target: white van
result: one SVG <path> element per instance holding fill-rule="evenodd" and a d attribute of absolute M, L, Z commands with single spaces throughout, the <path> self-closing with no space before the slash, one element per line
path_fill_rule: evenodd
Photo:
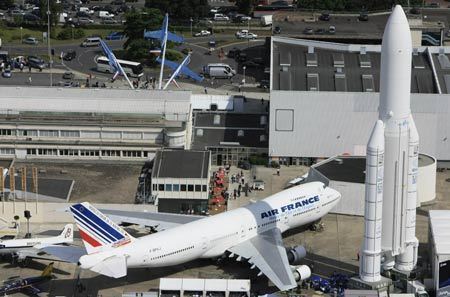
<path fill-rule="evenodd" d="M 93 14 L 94 12 L 95 11 L 91 10 L 87 7 L 80 7 L 79 10 L 80 12 L 84 12 L 89 14 Z"/>
<path fill-rule="evenodd" d="M 99 37 L 89 37 L 91 38 L 87 38 L 81 43 L 81 47 L 88 47 L 99 46 L 101 38 Z"/>
<path fill-rule="evenodd" d="M 211 63 L 206 66 L 204 66 L 203 71 L 204 75 L 211 77 L 218 78 L 232 78 L 236 73 L 236 71 L 227 64 L 221 63 Z"/>
<path fill-rule="evenodd" d="M 114 16 L 114 14 L 112 14 L 107 11 L 99 11 L 98 13 L 98 17 L 101 18 L 113 18 Z"/>

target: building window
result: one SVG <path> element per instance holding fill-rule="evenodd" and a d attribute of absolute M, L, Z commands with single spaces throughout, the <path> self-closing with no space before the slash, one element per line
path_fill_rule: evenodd
<path fill-rule="evenodd" d="M 155 191 L 157 190 L 157 184 L 153 184 L 152 186 L 154 187 L 152 187 L 154 192 Z"/>
<path fill-rule="evenodd" d="M 37 130 L 17 130 L 18 137 L 19 136 L 36 136 L 38 135 Z"/>
<path fill-rule="evenodd" d="M 119 131 L 102 131 L 102 135 L 101 133 L 102 138 L 116 139 L 120 139 L 121 137 L 121 132 Z"/>
<path fill-rule="evenodd" d="M 59 149 L 59 154 L 63 156 L 78 156 L 78 150 L 68 149 L 61 149 L 60 151 Z"/>
<path fill-rule="evenodd" d="M 158 187 L 159 192 L 160 191 L 164 191 L 164 184 L 159 184 Z"/>
<path fill-rule="evenodd" d="M 91 157 L 98 156 L 100 155 L 100 151 L 98 150 L 80 150 L 80 156 L 85 157 Z"/>
<path fill-rule="evenodd" d="M 56 130 L 40 130 L 39 132 L 39 136 L 42 137 L 58 137 L 58 131 Z"/>
<path fill-rule="evenodd" d="M 14 148 L 0 148 L 0 155 L 14 155 L 15 153 L 15 152 Z"/>
<path fill-rule="evenodd" d="M 80 136 L 80 131 L 73 131 L 64 130 L 60 131 L 60 133 L 61 137 L 74 138 L 79 138 Z"/>
<path fill-rule="evenodd" d="M 207 192 L 207 186 L 206 185 L 202 185 L 202 190 L 203 192 Z"/>
<path fill-rule="evenodd" d="M 13 131 L 10 129 L 0 129 L 0 135 L 2 136 L 6 136 L 13 135 Z"/>
<path fill-rule="evenodd" d="M 120 151 L 118 150 L 102 150 L 101 153 L 102 156 L 105 157 L 120 157 Z"/>
<path fill-rule="evenodd" d="M 188 186 L 188 190 L 189 192 L 193 192 L 194 190 L 194 185 L 190 184 Z"/>
<path fill-rule="evenodd" d="M 38 149 L 38 154 L 41 155 L 57 156 L 58 150 L 56 149 L 47 149 L 43 148 L 45 149 Z"/>
<path fill-rule="evenodd" d="M 195 185 L 195 192 L 201 192 L 201 185 Z"/>
<path fill-rule="evenodd" d="M 128 151 L 124 150 L 123 152 L 122 150 L 122 156 L 125 157 L 131 158 L 136 157 L 141 157 L 142 153 L 142 151 Z"/>
<path fill-rule="evenodd" d="M 165 187 L 165 191 L 172 191 L 172 184 L 166 184 Z"/>
<path fill-rule="evenodd" d="M 239 137 L 243 137 L 244 135 L 244 130 L 238 130 L 237 136 Z"/>
<path fill-rule="evenodd" d="M 36 155 L 36 149 L 34 148 L 28 148 L 27 151 L 27 155 Z"/>
<path fill-rule="evenodd" d="M 186 191 L 186 186 L 187 185 L 183 184 L 181 186 L 181 191 Z"/>
<path fill-rule="evenodd" d="M 178 192 L 180 189 L 180 185 L 178 184 L 173 184 L 173 191 L 174 191 Z"/>
<path fill-rule="evenodd" d="M 214 114 L 213 124 L 216 125 L 220 125 L 220 116 L 221 115 L 217 114 L 215 116 Z"/>

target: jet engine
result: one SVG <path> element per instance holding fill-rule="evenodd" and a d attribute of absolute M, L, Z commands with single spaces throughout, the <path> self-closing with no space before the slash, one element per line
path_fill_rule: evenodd
<path fill-rule="evenodd" d="M 311 277 L 311 269 L 306 265 L 301 265 L 299 266 L 291 266 L 292 271 L 294 278 L 297 282 L 305 280 Z"/>
<path fill-rule="evenodd" d="M 296 265 L 300 263 L 300 260 L 306 256 L 306 249 L 302 246 L 297 246 L 295 247 L 286 249 L 288 260 L 290 265 Z"/>

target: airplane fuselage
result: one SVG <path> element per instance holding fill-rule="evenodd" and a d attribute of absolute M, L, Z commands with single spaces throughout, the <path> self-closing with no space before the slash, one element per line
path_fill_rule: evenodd
<path fill-rule="evenodd" d="M 339 201 L 340 194 L 331 188 L 325 187 L 318 181 L 291 188 L 270 196 L 265 199 L 240 208 L 195 221 L 160 232 L 139 238 L 132 242 L 111 250 L 84 256 L 80 258 L 81 268 L 90 268 L 92 264 L 113 255 L 126 255 L 127 268 L 140 267 L 158 267 L 176 265 L 200 258 L 208 258 L 220 256 L 233 246 L 237 245 L 273 228 L 278 228 L 281 232 L 316 221 L 329 212 Z"/>

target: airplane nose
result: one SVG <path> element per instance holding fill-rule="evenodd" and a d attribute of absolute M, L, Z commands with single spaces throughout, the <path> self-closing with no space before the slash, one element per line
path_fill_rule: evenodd
<path fill-rule="evenodd" d="M 329 196 L 331 201 L 332 200 L 333 200 L 337 198 L 339 199 L 341 198 L 341 194 L 336 190 L 329 187 L 327 189 L 327 196 Z"/>

